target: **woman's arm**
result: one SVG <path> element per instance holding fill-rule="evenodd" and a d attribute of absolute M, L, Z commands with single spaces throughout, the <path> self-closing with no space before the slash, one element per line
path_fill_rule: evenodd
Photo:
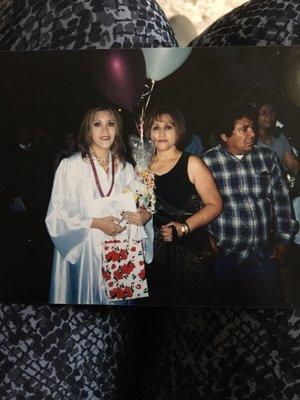
<path fill-rule="evenodd" d="M 195 186 L 197 192 L 202 200 L 204 207 L 186 220 L 191 230 L 195 229 L 202 226 L 206 226 L 220 214 L 223 208 L 222 199 L 213 177 L 210 171 L 204 162 L 196 156 L 190 156 L 188 166 L 188 173 L 190 180 Z"/>
<path fill-rule="evenodd" d="M 195 213 L 185 220 L 188 226 L 188 230 L 191 231 L 208 224 L 220 214 L 222 210 L 222 201 L 221 196 L 216 186 L 216 184 L 212 175 L 208 168 L 202 160 L 194 156 L 190 156 L 188 164 L 188 175 L 190 180 L 194 185 L 198 194 L 201 198 L 204 205 L 202 209 Z M 163 238 L 168 241 L 170 240 L 170 225 L 175 225 L 177 232 L 179 238 L 186 233 L 188 233 L 181 223 L 175 222 L 171 222 L 164 226 L 162 230 Z"/>
<path fill-rule="evenodd" d="M 300 169 L 300 163 L 298 159 L 294 157 L 290 150 L 286 150 L 284 157 L 282 161 L 288 168 L 293 174 L 295 176 L 297 175 Z"/>

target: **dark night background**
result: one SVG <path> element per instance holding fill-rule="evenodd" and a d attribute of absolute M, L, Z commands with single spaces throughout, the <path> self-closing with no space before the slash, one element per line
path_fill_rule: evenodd
<path fill-rule="evenodd" d="M 300 123 L 300 47 L 236 47 L 234 48 L 210 48 L 194 49 L 187 61 L 176 71 L 166 78 L 156 83 L 148 108 L 161 104 L 177 106 L 185 116 L 188 132 L 198 134 L 207 148 L 210 142 L 210 137 L 220 129 L 230 110 L 237 105 L 246 104 L 253 108 L 266 98 L 276 106 L 278 120 L 285 125 L 284 131 L 296 148 L 300 148 L 300 138 L 298 134 Z M 71 129 L 77 129 L 86 110 L 91 103 L 106 101 L 95 85 L 91 72 L 93 63 L 107 50 L 87 51 L 17 52 L 0 53 L 0 144 L 2 155 L 2 165 L 5 158 L 10 159 L 8 164 L 11 171 L 19 161 L 13 158 L 13 150 L 16 143 L 15 135 L 20 128 L 37 125 L 50 127 L 49 132 L 55 149 L 59 149 L 62 135 Z M 4 206 L 2 216 L 8 229 L 1 234 L 2 282 L 0 288 L 0 301 L 27 302 L 47 302 L 52 250 L 49 241 L 46 237 L 42 247 L 40 241 L 45 232 L 35 232 L 29 243 L 25 238 L 24 226 L 37 224 L 26 217 L 20 218 L 10 214 Z M 130 111 L 123 110 L 122 115 L 125 122 L 124 134 L 125 138 L 135 130 Z M 37 180 L 31 179 L 32 192 L 37 191 Z M 40 225 L 44 227 L 44 217 L 46 207 L 40 214 Z M 53 173 L 51 168 L 48 182 L 51 188 Z"/>
<path fill-rule="evenodd" d="M 273 102 L 277 110 L 278 119 L 287 126 L 289 133 L 296 142 L 300 117 L 298 107 L 289 98 L 285 85 L 286 76 L 291 65 L 298 67 L 300 76 L 299 48 L 295 46 L 290 48 L 268 47 L 200 48 L 194 50 L 186 62 L 176 71 L 166 78 L 156 83 L 149 107 L 158 104 L 174 105 L 181 109 L 186 119 L 188 131 L 198 134 L 207 144 L 209 136 L 222 126 L 222 121 L 226 116 L 232 103 L 259 103 L 261 99 L 268 99 Z M 96 86 L 91 75 L 91 65 L 105 50 L 91 51 L 22 52 L 0 53 L 1 120 L 1 142 L 12 144 L 17 129 L 27 124 L 36 124 L 52 126 L 54 142 L 58 139 L 61 133 L 73 126 L 78 126 L 88 105 L 95 102 L 100 102 L 104 99 Z M 125 125 L 125 135 L 134 128 Z M 124 112 L 125 120 L 130 120 L 128 113 Z M 300 102 L 300 81 L 299 84 L 299 104 Z"/>

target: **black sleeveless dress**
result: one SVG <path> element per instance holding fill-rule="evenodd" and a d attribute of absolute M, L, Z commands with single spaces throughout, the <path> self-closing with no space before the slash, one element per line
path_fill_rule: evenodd
<path fill-rule="evenodd" d="M 201 200 L 194 186 L 189 179 L 187 169 L 190 153 L 183 152 L 175 166 L 168 173 L 161 175 L 155 175 L 156 212 L 154 216 L 154 260 L 148 267 L 147 277 L 148 281 L 150 300 L 151 304 L 174 305 L 207 305 L 210 288 L 210 266 L 212 257 L 207 234 L 204 228 L 199 229 L 181 238 L 175 239 L 171 242 L 163 242 L 160 232 L 161 226 L 173 221 L 182 222 L 202 207 Z"/>

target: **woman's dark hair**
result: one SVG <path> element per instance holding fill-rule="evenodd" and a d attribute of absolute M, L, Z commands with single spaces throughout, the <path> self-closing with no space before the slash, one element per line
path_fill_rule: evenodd
<path fill-rule="evenodd" d="M 124 142 L 122 136 L 122 120 L 120 115 L 117 110 L 112 107 L 99 106 L 95 106 L 88 109 L 85 114 L 80 126 L 78 137 L 78 146 L 81 151 L 83 160 L 87 158 L 90 153 L 90 147 L 92 143 L 91 138 L 91 127 L 92 121 L 96 113 L 100 111 L 109 111 L 113 116 L 115 120 L 116 124 L 116 136 L 113 144 L 111 148 L 111 151 L 119 161 L 123 164 L 125 163 L 125 157 L 124 155 L 125 151 L 125 147 Z"/>
<path fill-rule="evenodd" d="M 175 128 L 178 135 L 178 139 L 175 147 L 181 147 L 184 138 L 185 132 L 185 121 L 183 115 L 179 109 L 169 106 L 161 105 L 156 107 L 146 116 L 145 123 L 145 133 L 148 138 L 150 138 L 150 134 L 151 128 L 155 120 L 160 120 L 163 115 L 169 115 Z"/>

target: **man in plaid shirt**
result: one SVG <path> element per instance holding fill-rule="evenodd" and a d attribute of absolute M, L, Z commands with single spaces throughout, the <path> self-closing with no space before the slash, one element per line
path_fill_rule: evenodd
<path fill-rule="evenodd" d="M 232 123 L 220 136 L 221 144 L 207 151 L 202 158 L 213 174 L 223 199 L 224 209 L 220 216 L 209 225 L 209 232 L 214 238 L 218 255 L 214 268 L 214 289 L 213 302 L 217 305 L 256 306 L 275 306 L 282 305 L 282 287 L 280 273 L 278 266 L 283 263 L 294 231 L 296 222 L 292 219 L 289 193 L 281 172 L 281 167 L 275 153 L 268 149 L 255 146 L 255 135 L 251 118 L 244 114 L 240 114 L 232 119 Z"/>

